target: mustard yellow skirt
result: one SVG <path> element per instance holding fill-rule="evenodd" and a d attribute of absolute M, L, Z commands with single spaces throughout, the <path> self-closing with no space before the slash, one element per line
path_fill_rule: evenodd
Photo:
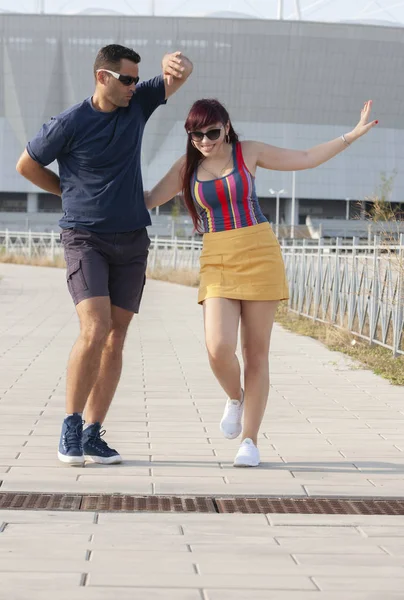
<path fill-rule="evenodd" d="M 288 299 L 289 295 L 284 265 L 279 243 L 268 221 L 257 225 L 231 230 L 203 234 L 203 247 L 200 259 L 200 282 L 198 298 L 198 303 L 202 303 L 205 299 L 215 297 L 243 300 L 263 301 Z"/>

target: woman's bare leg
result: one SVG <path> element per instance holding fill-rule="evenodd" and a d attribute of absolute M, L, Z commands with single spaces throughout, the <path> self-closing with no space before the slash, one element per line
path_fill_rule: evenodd
<path fill-rule="evenodd" d="M 242 435 L 242 439 L 251 438 L 256 445 L 259 430 L 265 412 L 269 391 L 269 351 L 271 334 L 278 301 L 241 301 L 241 341 L 244 364 L 244 423 Z"/>
<path fill-rule="evenodd" d="M 241 374 L 239 361 L 235 353 L 236 351 L 241 305 L 240 301 L 221 298 L 209 298 L 203 302 L 206 345 L 210 364 L 213 372 L 229 398 L 239 400 L 241 399 L 241 389 L 240 378 Z"/>

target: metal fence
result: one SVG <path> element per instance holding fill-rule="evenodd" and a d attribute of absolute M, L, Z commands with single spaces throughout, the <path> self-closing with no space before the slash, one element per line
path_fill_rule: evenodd
<path fill-rule="evenodd" d="M 339 240 L 333 245 L 324 245 L 320 239 L 317 247 L 306 244 L 299 246 L 286 246 L 282 247 L 290 290 L 289 308 L 298 314 L 347 330 L 372 344 L 377 344 L 392 350 L 394 355 L 404 355 L 404 235 L 401 234 L 398 244 L 381 243 L 377 236 L 372 245 L 359 244 L 355 238 L 350 245 L 342 245 Z"/>
<path fill-rule="evenodd" d="M 44 233 L 40 233 L 29 231 L 22 232 L 5 230 L 0 232 L 0 254 L 19 256 L 35 259 L 36 258 L 47 258 L 54 261 L 58 256 L 63 256 L 63 250 L 60 241 L 60 234 L 56 232 Z"/>
<path fill-rule="evenodd" d="M 199 270 L 199 258 L 202 248 L 202 240 L 193 238 L 186 240 L 176 238 L 172 239 L 162 238 L 154 235 L 151 239 L 151 243 L 149 251 L 148 267 L 150 271 L 155 271 L 161 269 Z"/>
<path fill-rule="evenodd" d="M 323 241 L 303 240 L 299 242 L 281 241 L 282 248 L 290 291 L 289 308 L 296 313 L 320 322 L 328 323 L 350 332 L 372 344 L 377 344 L 391 349 L 395 356 L 404 354 L 404 237 L 402 233 L 397 244 L 381 243 L 379 238 L 375 236 L 373 244 L 364 244 L 355 238 L 348 244 L 338 239 L 333 243 Z M 151 240 L 148 265 L 150 271 L 163 270 L 198 270 L 202 242 L 198 239 L 170 239 L 153 236 Z M 43 233 L 0 231 L 0 253 L 18 255 L 33 259 L 46 257 L 52 261 L 63 255 L 59 233 Z"/>

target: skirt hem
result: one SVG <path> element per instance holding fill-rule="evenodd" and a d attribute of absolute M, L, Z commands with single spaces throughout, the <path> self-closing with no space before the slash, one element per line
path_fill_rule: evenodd
<path fill-rule="evenodd" d="M 219 291 L 206 293 L 198 296 L 198 304 L 202 304 L 206 299 L 213 298 L 222 298 L 234 300 L 247 301 L 280 301 L 289 300 L 289 295 L 284 293 L 264 294 L 258 298 L 256 293 L 254 296 L 253 294 L 249 295 L 241 292 L 236 293 L 226 292 L 222 290 Z"/>

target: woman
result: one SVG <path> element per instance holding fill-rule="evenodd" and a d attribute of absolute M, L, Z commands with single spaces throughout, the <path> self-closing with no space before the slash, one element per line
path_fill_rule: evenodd
<path fill-rule="evenodd" d="M 206 343 L 210 364 L 213 372 L 228 396 L 220 428 L 226 438 L 233 439 L 242 434 L 242 441 L 234 461 L 234 467 L 258 467 L 260 460 L 257 439 L 266 406 L 269 390 L 269 345 L 274 318 L 278 302 L 289 297 L 280 246 L 258 203 L 254 180 L 257 167 L 273 170 L 293 171 L 313 168 L 329 160 L 371 129 L 378 121 L 369 122 L 372 101 L 365 102 L 358 125 L 349 133 L 306 151 L 289 150 L 254 141 L 239 141 L 226 110 L 216 99 L 202 99 L 194 103 L 184 124 L 188 135 L 186 154 L 179 159 L 160 182 L 146 196 L 146 204 L 149 209 L 163 204 L 182 191 L 186 205 L 197 230 L 204 233 L 202 250 L 198 302 L 203 305 Z M 236 353 L 239 323 L 241 326 L 241 343 L 244 366 L 244 391 L 241 386 L 240 366 Z"/>

